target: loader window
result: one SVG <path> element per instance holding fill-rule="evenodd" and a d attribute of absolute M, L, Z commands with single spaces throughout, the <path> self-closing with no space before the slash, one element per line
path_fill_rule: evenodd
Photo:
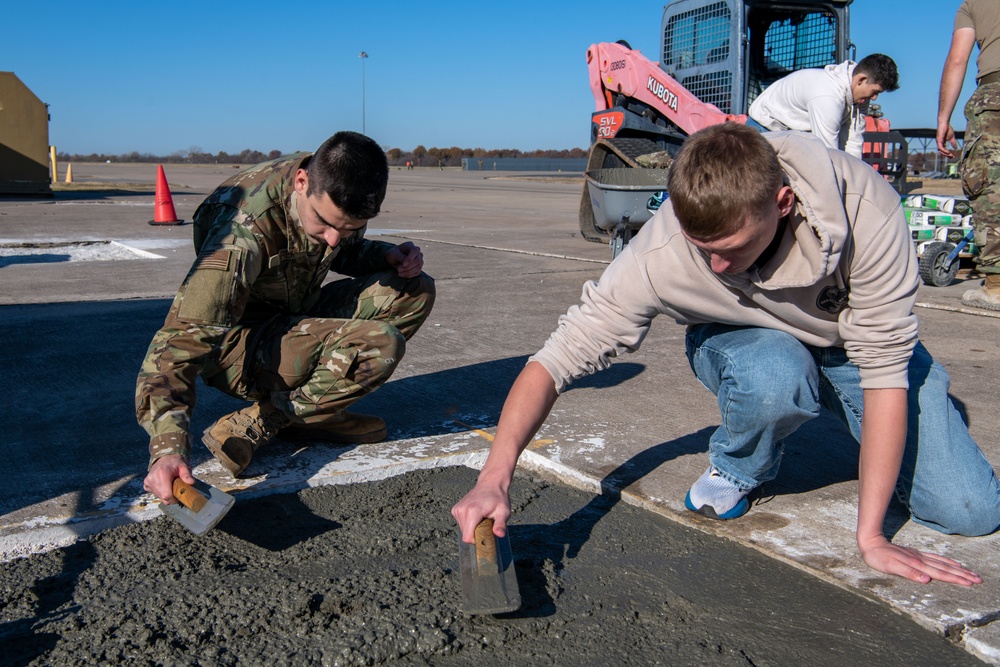
<path fill-rule="evenodd" d="M 732 88 L 732 73 L 729 63 L 732 16 L 727 2 L 721 1 L 678 14 L 669 18 L 664 28 L 664 42 L 662 66 L 688 90 L 702 101 L 713 104 L 728 113 L 731 106 Z"/>
<path fill-rule="evenodd" d="M 805 12 L 793 12 L 761 9 L 751 12 L 748 18 L 748 26 L 750 47 L 747 106 L 771 83 L 793 71 L 806 68 L 814 68 L 837 63 L 837 17 L 829 11 Z"/>
<path fill-rule="evenodd" d="M 670 19 L 665 29 L 664 65 L 680 69 L 724 61 L 729 54 L 731 15 L 726 2 L 719 2 L 676 15 Z"/>

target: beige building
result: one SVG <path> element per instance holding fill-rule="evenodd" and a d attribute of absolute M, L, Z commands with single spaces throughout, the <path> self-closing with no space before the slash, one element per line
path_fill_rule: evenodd
<path fill-rule="evenodd" d="M 48 124 L 49 119 L 47 107 L 13 72 L 0 71 L 0 194 L 19 194 L 51 196 L 50 180 Z"/>

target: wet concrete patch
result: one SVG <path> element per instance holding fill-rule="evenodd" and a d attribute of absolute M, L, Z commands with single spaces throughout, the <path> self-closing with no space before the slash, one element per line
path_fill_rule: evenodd
<path fill-rule="evenodd" d="M 505 616 L 467 617 L 462 613 L 456 529 L 447 510 L 475 482 L 476 470 L 446 467 L 364 484 L 307 489 L 296 494 L 239 501 L 217 529 L 197 539 L 167 517 L 113 529 L 65 548 L 0 565 L 0 653 L 10 665 L 356 665 L 577 664 L 844 665 L 976 665 L 975 658 L 887 608 L 741 547 L 719 549 L 719 540 L 618 501 L 519 476 L 511 489 L 515 520 L 510 532 L 524 607 Z"/>

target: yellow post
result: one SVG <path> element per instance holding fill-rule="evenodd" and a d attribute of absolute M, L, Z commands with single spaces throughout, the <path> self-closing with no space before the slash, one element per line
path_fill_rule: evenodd
<path fill-rule="evenodd" d="M 50 146 L 50 153 L 51 175 L 51 179 L 53 183 L 56 183 L 58 179 L 57 169 L 56 152 L 56 146 Z"/>
<path fill-rule="evenodd" d="M 72 165 L 70 162 L 67 166 L 67 169 L 65 179 L 65 183 L 73 183 L 72 169 Z"/>

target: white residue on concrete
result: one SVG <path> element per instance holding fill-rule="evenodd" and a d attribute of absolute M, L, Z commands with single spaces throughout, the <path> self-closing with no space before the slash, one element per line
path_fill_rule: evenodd
<path fill-rule="evenodd" d="M 957 608 L 949 613 L 939 613 L 938 620 L 943 626 L 948 626 L 967 623 L 969 620 L 978 618 L 979 614 L 974 611 L 961 608 Z"/>
<path fill-rule="evenodd" d="M 90 206 L 143 207 L 151 208 L 154 206 L 148 201 L 130 201 L 126 200 L 114 201 L 105 200 L 103 201 L 60 201 L 54 202 L 50 205 L 57 206 Z"/>
<path fill-rule="evenodd" d="M 145 259 L 162 259 L 163 256 L 135 248 L 113 240 L 100 240 L 98 241 L 74 241 L 37 243 L 27 242 L 0 244 L 0 257 L 40 257 L 41 261 L 54 262 L 107 261 Z M 33 260 L 24 260 L 23 263 L 33 263 Z"/>
<path fill-rule="evenodd" d="M 995 622 L 982 627 L 970 629 L 965 635 L 965 646 L 968 651 L 990 665 L 1000 665 L 1000 624 Z"/>

